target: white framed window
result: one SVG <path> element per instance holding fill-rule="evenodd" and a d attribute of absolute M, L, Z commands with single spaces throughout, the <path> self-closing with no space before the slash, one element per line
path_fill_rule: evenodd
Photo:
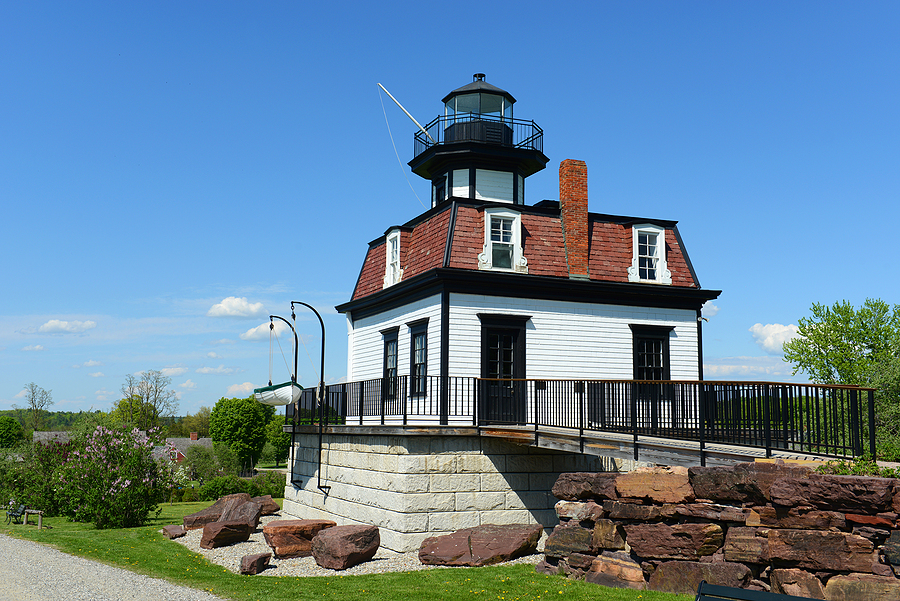
<path fill-rule="evenodd" d="M 400 260 L 400 230 L 393 230 L 386 235 L 386 269 L 384 279 L 384 288 L 388 287 L 399 282 L 402 277 L 402 272 Z"/>
<path fill-rule="evenodd" d="M 521 239 L 521 215 L 517 212 L 501 208 L 489 208 L 484 211 L 484 224 L 485 238 L 483 252 L 478 255 L 478 266 L 480 270 L 495 270 L 527 273 L 527 260 L 523 255 Z"/>
<path fill-rule="evenodd" d="M 628 269 L 628 281 L 633 282 L 671 284 L 671 272 L 667 269 L 665 235 L 665 228 L 650 224 L 633 225 L 632 231 L 633 243 L 633 257 L 632 264 Z"/>

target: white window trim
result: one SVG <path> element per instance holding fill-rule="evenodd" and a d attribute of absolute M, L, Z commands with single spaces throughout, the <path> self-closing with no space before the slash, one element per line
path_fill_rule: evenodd
<path fill-rule="evenodd" d="M 633 249 L 633 257 L 632 264 L 628 269 L 628 282 L 648 283 L 667 284 L 672 284 L 671 272 L 667 268 L 665 228 L 650 224 L 637 224 L 632 227 Z M 640 233 L 656 234 L 657 238 L 658 258 L 656 268 L 656 279 L 640 279 L 638 242 Z"/>
<path fill-rule="evenodd" d="M 505 208 L 495 207 L 497 208 L 485 208 L 484 213 L 484 241 L 483 252 L 478 255 L 478 269 L 522 273 L 528 273 L 527 260 L 523 253 L 521 235 L 521 214 Z M 496 218 L 513 219 L 512 230 L 513 260 L 511 269 L 494 267 L 492 263 L 491 219 Z"/>
<path fill-rule="evenodd" d="M 383 284 L 383 289 L 400 282 L 402 279 L 403 272 L 400 259 L 402 255 L 399 229 L 393 229 L 386 235 L 385 244 L 385 272 Z M 396 271 L 392 270 L 391 251 L 391 243 L 396 241 L 397 251 Z"/>

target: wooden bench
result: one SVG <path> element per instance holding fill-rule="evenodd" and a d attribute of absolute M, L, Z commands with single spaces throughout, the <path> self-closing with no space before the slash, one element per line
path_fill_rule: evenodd
<path fill-rule="evenodd" d="M 701 581 L 697 593 L 695 601 L 822 601 L 816 599 L 769 592 L 737 588 L 710 584 L 705 581 Z"/>
<path fill-rule="evenodd" d="M 39 529 L 43 529 L 42 528 L 43 511 L 34 509 L 25 509 L 23 513 L 23 525 L 28 524 L 28 515 L 38 515 L 38 523 Z"/>

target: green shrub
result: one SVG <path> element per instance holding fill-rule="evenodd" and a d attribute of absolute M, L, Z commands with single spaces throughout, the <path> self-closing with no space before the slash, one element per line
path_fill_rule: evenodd
<path fill-rule="evenodd" d="M 62 443 L 55 441 L 44 443 L 26 443 L 17 448 L 17 453 L 21 460 L 14 460 L 5 477 L 7 494 L 19 504 L 25 504 L 30 507 L 43 510 L 46 516 L 57 516 L 63 513 L 66 498 L 60 494 L 59 477 L 60 472 L 77 447 L 75 443 Z"/>
<path fill-rule="evenodd" d="M 869 476 L 889 478 L 900 478 L 900 471 L 892 468 L 879 466 L 870 456 L 857 457 L 851 461 L 841 460 L 837 460 L 829 461 L 824 464 L 817 467 L 815 471 L 819 473 L 837 475 L 848 475 Z"/>
<path fill-rule="evenodd" d="M 283 473 L 271 471 L 262 471 L 251 479 L 248 486 L 248 492 L 252 497 L 270 495 L 273 497 L 283 497 L 286 483 L 286 478 Z"/>
<path fill-rule="evenodd" d="M 193 488 L 186 488 L 183 492 L 181 500 L 183 502 L 196 502 L 200 500 L 196 490 Z"/>
<path fill-rule="evenodd" d="M 101 425 L 88 435 L 80 445 L 70 452 L 58 475 L 55 483 L 59 488 L 60 501 L 65 511 L 74 521 L 91 522 L 98 528 L 127 528 L 146 524 L 150 515 L 166 498 L 173 485 L 171 478 L 172 471 L 166 466 L 159 466 L 152 456 L 153 441 L 136 429 L 110 428 Z"/>
<path fill-rule="evenodd" d="M 213 501 L 223 496 L 239 493 L 247 493 L 249 487 L 247 481 L 234 475 L 217 477 L 201 486 L 199 493 L 199 500 L 204 501 Z"/>

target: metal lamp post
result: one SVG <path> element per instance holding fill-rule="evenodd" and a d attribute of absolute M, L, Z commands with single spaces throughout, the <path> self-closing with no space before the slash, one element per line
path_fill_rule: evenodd
<path fill-rule="evenodd" d="M 319 408 L 318 454 L 318 466 L 317 468 L 318 480 L 317 488 L 327 495 L 331 487 L 323 485 L 321 477 L 322 457 L 322 442 L 324 429 L 325 399 L 324 367 L 325 357 L 325 328 L 323 320 L 320 314 L 312 305 L 299 301 L 291 301 L 292 319 L 296 323 L 295 304 L 304 306 L 311 310 L 317 316 L 321 329 L 321 346 L 320 369 L 320 377 L 317 394 L 317 401 Z"/>

